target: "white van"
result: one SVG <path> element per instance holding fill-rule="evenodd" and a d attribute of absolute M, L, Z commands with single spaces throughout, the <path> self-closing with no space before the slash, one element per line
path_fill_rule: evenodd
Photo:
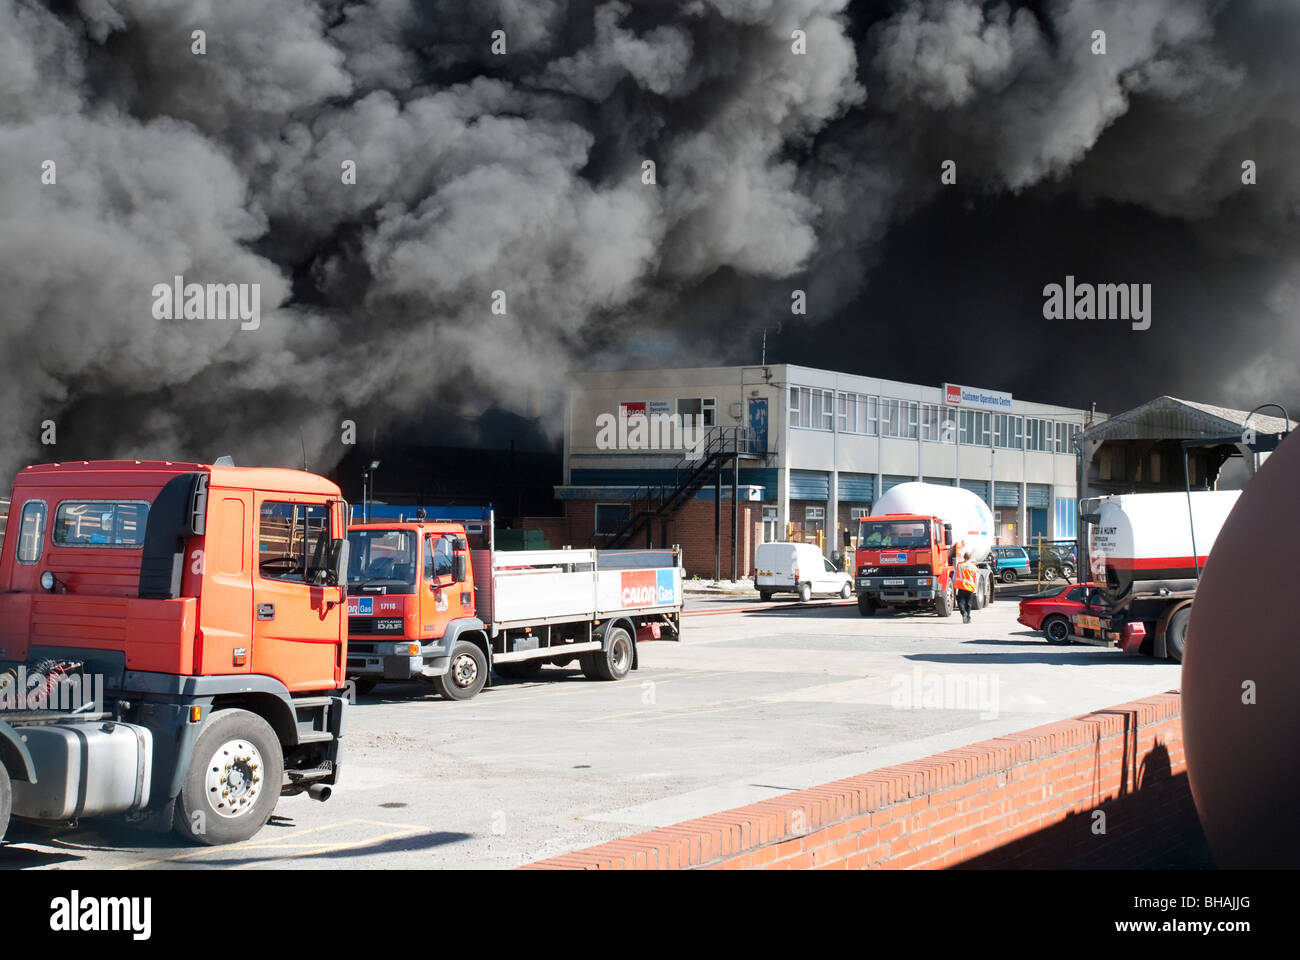
<path fill-rule="evenodd" d="M 769 542 L 758 545 L 756 552 L 756 586 L 763 601 L 769 600 L 774 593 L 796 593 L 801 601 L 808 601 L 814 593 L 836 595 L 846 599 L 853 595 L 853 579 L 824 557 L 815 544 L 786 542 Z"/>

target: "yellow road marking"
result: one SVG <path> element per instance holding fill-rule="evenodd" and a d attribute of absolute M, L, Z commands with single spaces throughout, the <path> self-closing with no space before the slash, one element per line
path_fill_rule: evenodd
<path fill-rule="evenodd" d="M 293 832 L 286 838 L 268 837 L 261 840 L 252 839 L 235 844 L 206 847 L 171 856 L 139 861 L 112 868 L 116 870 L 126 870 L 172 862 L 178 862 L 212 854 L 269 849 L 292 848 L 308 845 L 291 842 L 298 838 L 323 831 L 359 824 L 392 828 L 412 833 L 427 829 L 422 826 L 390 823 L 365 819 L 351 819 L 305 829 L 293 828 Z M 353 846 L 373 842 L 368 839 L 349 843 Z"/>

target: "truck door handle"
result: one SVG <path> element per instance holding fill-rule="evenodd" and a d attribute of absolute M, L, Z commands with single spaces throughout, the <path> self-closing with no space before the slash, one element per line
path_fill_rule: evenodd
<path fill-rule="evenodd" d="M 259 603 L 257 606 L 257 619 L 260 621 L 267 621 L 274 620 L 275 616 L 275 607 L 273 603 Z"/>

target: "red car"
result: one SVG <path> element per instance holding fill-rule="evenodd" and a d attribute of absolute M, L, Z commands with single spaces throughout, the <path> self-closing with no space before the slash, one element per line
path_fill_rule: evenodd
<path fill-rule="evenodd" d="M 1072 614 L 1083 612 L 1090 605 L 1094 610 L 1104 606 L 1104 595 L 1101 583 L 1054 586 L 1020 600 L 1018 622 L 1034 630 L 1041 630 L 1049 643 L 1068 643 L 1072 631 L 1070 618 Z"/>

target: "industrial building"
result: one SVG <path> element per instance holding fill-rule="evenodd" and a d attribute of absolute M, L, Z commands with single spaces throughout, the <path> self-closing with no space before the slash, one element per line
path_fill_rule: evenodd
<path fill-rule="evenodd" d="M 884 490 L 908 480 L 962 485 L 994 506 L 1001 543 L 1073 538 L 1077 531 L 1075 434 L 1104 417 L 1081 409 L 1027 401 L 993 389 L 955 384 L 916 384 L 785 364 L 575 373 L 566 396 L 562 482 L 555 494 L 566 506 L 563 521 L 537 521 L 554 542 L 624 545 L 682 543 L 689 571 L 729 576 L 733 535 L 741 576 L 748 573 L 756 543 L 794 536 L 821 541 L 828 556 L 839 552 L 855 522 Z M 715 562 L 718 554 L 728 558 L 725 571 Z"/>

